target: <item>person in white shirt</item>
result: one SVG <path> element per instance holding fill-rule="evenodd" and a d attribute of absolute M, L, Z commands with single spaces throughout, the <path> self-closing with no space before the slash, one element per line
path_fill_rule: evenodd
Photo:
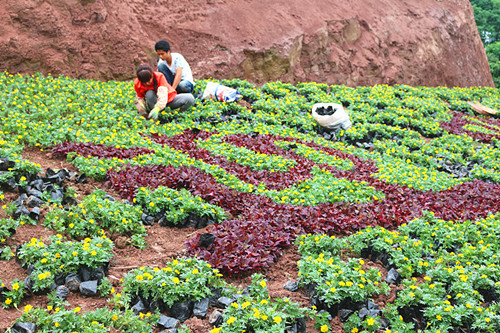
<path fill-rule="evenodd" d="M 155 50 L 159 58 L 157 67 L 159 72 L 164 74 L 169 84 L 179 93 L 192 93 L 194 88 L 195 83 L 192 74 L 192 72 L 189 65 L 183 56 L 179 53 L 172 53 L 168 42 L 164 40 L 159 40 L 155 45 Z"/>

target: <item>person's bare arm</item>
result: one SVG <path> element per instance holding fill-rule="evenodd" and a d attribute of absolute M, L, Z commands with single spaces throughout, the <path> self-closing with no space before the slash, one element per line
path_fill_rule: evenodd
<path fill-rule="evenodd" d="M 182 67 L 180 67 L 176 69 L 176 71 L 172 86 L 173 89 L 177 89 L 177 87 L 181 80 L 182 76 Z"/>

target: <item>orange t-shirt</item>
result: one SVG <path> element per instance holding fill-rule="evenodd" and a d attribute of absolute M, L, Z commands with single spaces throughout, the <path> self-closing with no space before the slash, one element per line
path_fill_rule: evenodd
<path fill-rule="evenodd" d="M 155 71 L 153 74 L 158 84 L 157 88 L 154 93 L 158 93 L 158 87 L 163 86 L 168 89 L 168 96 L 167 103 L 169 103 L 176 97 L 177 93 L 171 86 L 167 81 L 164 75 L 160 72 Z M 134 83 L 134 88 L 137 94 L 137 97 L 141 98 L 145 98 L 145 95 L 148 90 L 154 90 L 154 82 L 150 85 L 146 86 L 137 78 L 135 78 Z"/>

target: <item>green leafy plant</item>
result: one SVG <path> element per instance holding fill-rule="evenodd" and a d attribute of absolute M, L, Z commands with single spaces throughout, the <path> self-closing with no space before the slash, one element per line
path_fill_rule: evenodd
<path fill-rule="evenodd" d="M 247 292 L 226 308 L 223 313 L 224 320 L 221 326 L 211 330 L 211 333 L 224 332 L 259 331 L 278 332 L 282 332 L 296 323 L 296 321 L 305 317 L 314 318 L 316 313 L 313 309 L 301 308 L 299 304 L 292 302 L 288 299 L 283 299 L 279 298 L 271 299 L 268 292 L 267 285 L 263 275 L 255 272 L 252 276 L 252 283 L 246 288 Z M 316 325 L 326 326 L 326 322 L 320 320 Z"/>
<path fill-rule="evenodd" d="M 163 211 L 167 221 L 177 225 L 192 213 L 200 217 L 206 217 L 215 222 L 220 222 L 228 217 L 226 213 L 221 207 L 207 203 L 198 196 L 194 196 L 188 191 L 184 189 L 175 190 L 161 186 L 153 190 L 142 187 L 137 190 L 134 202 L 143 207 L 143 209 L 153 215 Z"/>
<path fill-rule="evenodd" d="M 17 279 L 15 279 L 10 283 L 11 287 L 10 291 L 3 283 L 0 279 L 0 289 L 7 289 L 0 293 L 0 300 L 3 308 L 17 308 L 20 304 L 24 297 L 26 293 L 24 286 L 24 282 Z"/>
<path fill-rule="evenodd" d="M 155 267 L 143 267 L 131 271 L 126 274 L 123 284 L 123 293 L 131 297 L 139 296 L 163 301 L 166 305 L 171 306 L 177 302 L 183 301 L 188 297 L 195 301 L 206 297 L 211 294 L 211 288 L 218 288 L 224 285 L 218 270 L 211 268 L 211 265 L 204 261 L 196 258 L 179 258 L 171 261 L 167 263 L 166 267 L 161 268 Z"/>
<path fill-rule="evenodd" d="M 60 232 L 68 233 L 72 238 L 93 237 L 102 234 L 106 229 L 111 236 L 116 233 L 131 237 L 132 244 L 140 248 L 145 248 L 144 238 L 146 234 L 145 228 L 142 224 L 141 218 L 142 210 L 138 207 L 134 207 L 128 204 L 109 199 L 104 191 L 100 190 L 95 190 L 80 203 L 67 209 L 56 207 L 47 213 L 44 222 L 45 226 L 51 227 Z"/>
<path fill-rule="evenodd" d="M 17 322 L 31 322 L 36 324 L 37 332 L 92 332 L 108 332 L 112 329 L 127 333 L 134 333 L 139 332 L 148 333 L 153 332 L 153 328 L 156 324 L 158 320 L 158 315 L 147 313 L 149 314 L 138 316 L 131 310 L 110 310 L 106 308 L 97 309 L 93 311 L 83 312 L 79 306 L 72 309 L 66 309 L 66 307 L 56 307 L 49 305 L 47 309 L 37 308 L 27 304 L 24 309 L 23 314 L 17 320 Z"/>
<path fill-rule="evenodd" d="M 32 238 L 30 242 L 23 245 L 18 252 L 18 256 L 26 267 L 33 265 L 30 276 L 33 283 L 32 287 L 33 291 L 43 291 L 50 287 L 58 273 L 77 272 L 80 266 L 84 266 L 95 269 L 109 262 L 112 255 L 112 251 L 113 244 L 109 239 L 104 236 L 84 239 L 80 242 L 74 242 L 64 241 L 62 235 L 48 237 L 48 243 L 43 242 L 42 239 Z"/>

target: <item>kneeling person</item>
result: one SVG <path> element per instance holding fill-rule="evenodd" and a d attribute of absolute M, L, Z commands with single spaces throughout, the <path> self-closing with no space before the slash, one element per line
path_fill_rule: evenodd
<path fill-rule="evenodd" d="M 193 94 L 187 93 L 182 93 L 178 94 L 167 81 L 165 77 L 162 73 L 154 71 L 149 65 L 143 64 L 138 67 L 136 72 L 137 77 L 134 81 L 134 88 L 138 97 L 134 101 L 138 111 L 142 115 L 148 118 L 157 119 L 160 111 L 168 107 L 171 109 L 175 109 L 179 108 L 184 111 L 190 108 L 195 103 Z"/>
<path fill-rule="evenodd" d="M 194 89 L 195 84 L 190 66 L 185 59 L 180 53 L 172 53 L 171 50 L 170 45 L 166 40 L 161 40 L 155 43 L 155 50 L 159 58 L 157 66 L 158 67 L 158 71 L 164 74 L 169 84 L 179 93 L 192 93 Z"/>

